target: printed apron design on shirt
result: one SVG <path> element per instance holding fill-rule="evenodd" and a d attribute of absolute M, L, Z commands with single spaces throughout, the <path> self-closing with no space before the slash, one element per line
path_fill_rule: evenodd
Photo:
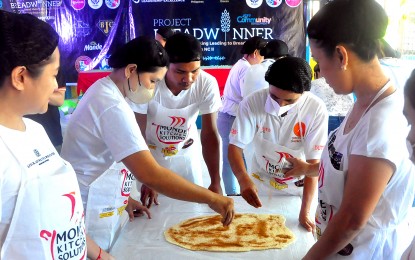
<path fill-rule="evenodd" d="M 154 101 L 150 101 L 149 105 L 147 118 L 146 139 L 151 152 L 161 166 L 168 168 L 190 181 L 199 185 L 203 185 L 201 173 L 200 159 L 201 151 L 200 141 L 195 122 L 199 112 L 198 104 L 193 104 L 181 109 L 169 109 Z"/>
<path fill-rule="evenodd" d="M 343 138 L 341 134 L 337 136 L 337 133 L 343 133 L 345 124 L 349 116 L 348 114 L 338 129 L 331 132 L 329 138 L 328 142 L 323 151 L 319 168 L 319 177 L 318 182 L 319 196 L 319 200 L 315 218 L 316 224 L 316 233 L 318 240 L 324 232 L 333 216 L 337 213 L 338 209 L 335 205 L 340 205 L 343 198 L 343 188 L 339 191 L 339 187 L 345 187 L 345 183 L 347 170 L 343 162 L 344 161 L 343 154 L 338 151 L 338 144 L 343 142 Z M 381 240 L 385 240 L 383 236 L 392 230 L 401 228 L 397 226 L 393 226 L 388 229 L 381 230 L 367 225 L 364 230 L 360 232 L 351 242 L 338 252 L 338 255 L 344 256 L 348 256 L 352 255 L 353 259 L 360 259 L 369 256 L 369 250 L 374 250 Z M 390 86 L 388 82 L 376 95 L 368 107 Z M 367 108 L 361 117 L 367 112 Z"/>
<path fill-rule="evenodd" d="M 11 140 L 7 138 L 2 138 L 9 150 L 22 165 L 22 183 L 17 196 L 16 205 L 5 241 L 1 250 L 1 259 L 31 259 L 35 256 L 40 259 L 86 259 L 86 237 L 83 206 L 76 175 L 72 167 L 60 157 L 52 145 L 44 144 L 45 139 L 35 140 Z M 35 150 L 26 149 L 30 141 Z"/>
<path fill-rule="evenodd" d="M 132 185 L 135 179 L 132 173 L 121 163 L 114 162 L 107 171 L 106 171 L 95 180 L 89 187 L 88 199 L 86 213 L 86 226 L 88 235 L 101 247 L 105 250 L 108 250 L 113 244 L 115 235 L 121 227 L 120 218 L 124 211 L 128 203 L 128 199 L 131 191 Z"/>
<path fill-rule="evenodd" d="M 265 184 L 269 188 L 282 191 L 294 195 L 302 195 L 303 178 L 284 177 L 284 173 L 287 168 L 289 168 L 289 162 L 284 158 L 298 158 L 305 159 L 304 151 L 302 149 L 298 150 L 294 150 L 287 147 L 276 144 L 262 138 L 258 131 L 253 141 L 254 145 L 255 155 L 253 167 L 253 172 L 252 176 Z"/>

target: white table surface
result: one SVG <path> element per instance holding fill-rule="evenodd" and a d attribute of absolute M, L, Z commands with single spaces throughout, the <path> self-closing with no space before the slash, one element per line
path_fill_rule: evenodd
<path fill-rule="evenodd" d="M 242 197 L 233 197 L 235 202 L 235 208 L 237 213 L 280 214 L 286 218 L 286 226 L 296 235 L 296 240 L 286 248 L 257 251 L 243 252 L 223 252 L 191 251 L 169 243 L 165 240 L 163 232 L 170 227 L 189 218 L 205 215 L 212 215 L 216 213 L 206 205 L 180 201 L 168 198 L 163 196 L 159 196 L 160 205 L 151 207 L 152 220 L 143 216 L 125 224 L 111 250 L 111 254 L 118 259 L 125 259 L 129 260 L 138 259 L 154 260 L 197 259 L 262 259 L 301 259 L 315 242 L 313 235 L 300 226 L 298 219 L 298 215 L 301 203 L 301 199 L 295 196 L 263 197 L 261 199 L 263 205 L 260 209 L 256 209 L 246 203 Z"/>

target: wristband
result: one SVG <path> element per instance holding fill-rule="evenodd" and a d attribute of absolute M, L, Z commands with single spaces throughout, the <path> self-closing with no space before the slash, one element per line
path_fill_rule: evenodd
<path fill-rule="evenodd" d="M 101 256 L 102 250 L 100 246 L 100 249 L 98 257 L 97 256 L 96 260 L 102 259 Z"/>

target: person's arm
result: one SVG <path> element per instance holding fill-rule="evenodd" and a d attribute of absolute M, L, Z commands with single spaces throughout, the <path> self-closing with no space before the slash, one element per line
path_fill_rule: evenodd
<path fill-rule="evenodd" d="M 86 234 L 87 252 L 87 257 L 92 260 L 98 259 L 105 260 L 115 260 L 115 258 L 107 252 L 103 250 L 87 235 Z"/>
<path fill-rule="evenodd" d="M 296 158 L 286 158 L 286 160 L 292 164 L 292 168 L 286 172 L 284 173 L 285 177 L 297 177 L 301 176 L 314 177 L 318 177 L 319 175 L 319 163 L 309 163 L 300 159 Z"/>
<path fill-rule="evenodd" d="M 304 185 L 303 192 L 302 203 L 299 216 L 299 220 L 302 226 L 308 230 L 306 231 L 312 232 L 315 226 L 314 219 L 314 212 L 310 212 L 310 208 L 315 195 L 316 194 L 318 179 L 317 177 L 307 177 L 307 175 L 304 179 Z M 319 160 L 307 160 L 307 164 L 308 163 L 312 165 L 319 165 Z"/>
<path fill-rule="evenodd" d="M 223 196 L 210 191 L 209 190 L 194 184 L 186 180 L 177 174 L 159 165 L 148 150 L 144 150 L 130 155 L 123 159 L 122 161 L 129 170 L 133 173 L 137 180 L 151 188 L 167 196 L 180 200 L 207 204 L 215 211 L 222 215 L 222 221 L 224 225 L 228 225 L 232 222 L 234 215 L 234 203 L 232 199 Z"/>
<path fill-rule="evenodd" d="M 59 87 L 59 88 L 55 90 L 49 98 L 49 104 L 58 107 L 63 105 L 65 97 L 66 87 Z"/>
<path fill-rule="evenodd" d="M 145 140 L 146 138 L 146 130 L 147 118 L 147 114 L 143 114 L 135 112 L 135 116 L 136 120 L 141 132 L 141 133 Z"/>
<path fill-rule="evenodd" d="M 340 251 L 364 228 L 368 220 L 371 216 L 393 173 L 394 168 L 391 163 L 387 160 L 356 155 L 351 155 L 349 159 L 349 168 L 344 190 L 344 195 L 338 212 L 334 215 L 321 237 L 308 252 L 304 259 L 323 259 Z"/>
<path fill-rule="evenodd" d="M 247 173 L 243 159 L 243 150 L 240 148 L 232 144 L 229 144 L 228 149 L 228 159 L 233 172 L 239 183 L 242 197 L 251 205 L 257 208 L 262 206 L 261 202 L 258 196 L 258 192 L 257 188 L 251 179 L 248 173 Z"/>
<path fill-rule="evenodd" d="M 145 185 L 146 184 L 142 184 L 140 192 L 140 200 L 143 206 L 145 206 L 149 209 L 153 204 L 158 205 L 159 205 L 158 198 L 158 193 Z M 147 118 L 147 114 L 144 114 L 136 112 L 134 113 L 135 115 L 136 121 L 140 129 L 142 135 L 146 140 L 146 132 Z"/>
<path fill-rule="evenodd" d="M 220 184 L 220 180 L 221 182 L 219 167 L 220 169 L 220 143 L 219 136 L 216 124 L 217 113 L 211 113 L 202 115 L 201 141 L 202 147 L 202 151 L 203 157 L 205 162 L 210 176 L 211 182 L 209 189 L 210 190 L 217 193 L 222 194 L 222 190 Z"/>

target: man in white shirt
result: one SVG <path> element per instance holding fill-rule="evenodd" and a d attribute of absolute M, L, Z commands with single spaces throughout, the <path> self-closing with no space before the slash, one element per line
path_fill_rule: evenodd
<path fill-rule="evenodd" d="M 243 198 L 251 205 L 255 207 L 262 206 L 258 194 L 292 195 L 302 197 L 302 203 L 299 215 L 299 221 L 309 232 L 314 228 L 314 212 L 311 208 L 316 206 L 317 177 L 294 178 L 283 175 L 291 166 L 286 158 L 299 158 L 309 163 L 318 165 L 324 145 L 327 139 L 327 123 L 328 115 L 324 104 L 320 99 L 309 93 L 311 77 L 311 69 L 305 60 L 294 57 L 285 57 L 274 62 L 267 72 L 265 78 L 269 85 L 269 89 L 263 89 L 251 94 L 240 103 L 237 115 L 230 134 L 229 155 L 229 161 L 233 171 L 240 185 Z M 244 165 L 242 150 L 252 142 L 254 147 L 254 157 L 252 161 L 252 171 L 248 172 Z"/>
<path fill-rule="evenodd" d="M 218 83 L 214 77 L 200 69 L 202 54 L 202 49 L 198 40 L 191 35 L 178 32 L 168 39 L 165 47 L 170 59 L 169 67 L 164 79 L 157 83 L 154 98 L 146 105 L 132 106 L 141 130 L 145 133 L 146 141 L 152 154 L 159 164 L 179 174 L 193 183 L 203 186 L 201 165 L 202 155 L 208 169 L 211 181 L 209 189 L 222 195 L 219 170 L 220 156 L 219 136 L 216 125 L 216 114 L 221 104 Z M 149 206 L 153 203 L 157 203 L 157 195 L 150 189 L 143 185 L 141 189 L 141 201 Z M 200 137 L 196 125 L 196 120 L 199 114 L 203 115 Z"/>
<path fill-rule="evenodd" d="M 260 55 L 264 56 L 264 60 L 260 63 L 251 66 L 246 73 L 241 89 L 241 94 L 243 98 L 256 91 L 264 88 L 268 88 L 268 83 L 265 79 L 265 74 L 271 64 L 275 62 L 278 59 L 284 57 L 288 55 L 288 48 L 287 44 L 283 41 L 275 39 L 268 42 L 265 47 L 260 50 Z"/>
<path fill-rule="evenodd" d="M 236 113 L 238 109 L 239 103 L 242 99 L 241 90 L 244 81 L 245 75 L 251 65 L 258 64 L 265 58 L 260 54 L 260 50 L 266 45 L 266 41 L 258 35 L 247 40 L 242 47 L 241 52 L 244 56 L 234 64 L 229 74 L 226 82 L 222 99 L 222 106 L 218 115 L 218 127 L 222 142 L 222 155 L 223 160 L 222 171 L 222 175 L 226 194 L 231 195 L 236 195 L 240 193 L 238 184 L 232 172 L 228 159 L 228 153 L 229 135 L 232 124 L 234 122 Z"/>

